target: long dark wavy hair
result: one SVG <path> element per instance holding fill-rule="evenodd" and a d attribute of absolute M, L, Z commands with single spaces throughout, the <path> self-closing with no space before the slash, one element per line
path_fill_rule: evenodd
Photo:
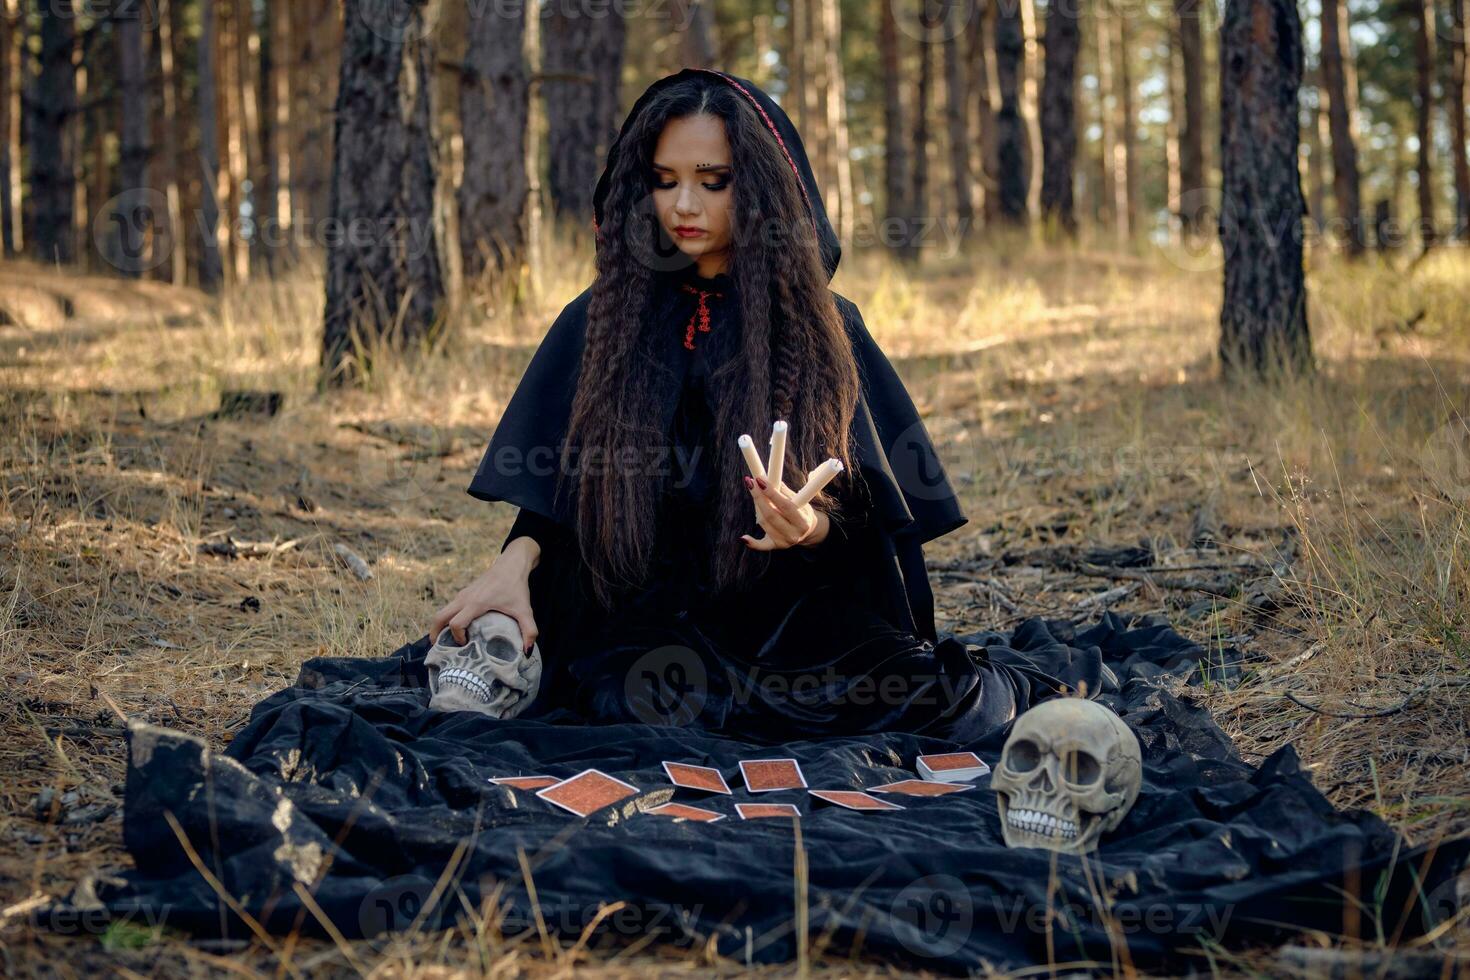
<path fill-rule="evenodd" d="M 747 471 L 736 439 L 750 433 L 763 457 L 774 419 L 790 422 L 783 481 L 794 490 L 827 457 L 840 458 L 845 468 L 811 503 L 835 516 L 856 475 L 850 456 L 849 431 L 861 388 L 856 357 L 828 285 L 815 230 L 794 170 L 754 110 L 723 82 L 697 77 L 659 91 L 626 131 L 613 169 L 601 224 L 586 335 L 562 463 L 574 452 L 600 460 L 646 459 L 645 446 L 669 446 L 670 433 L 658 430 L 660 392 L 677 383 L 654 355 L 655 331 L 669 326 L 654 321 L 657 280 L 678 256 L 653 207 L 651 163 L 658 138 L 668 121 L 702 113 L 722 119 L 731 151 L 733 204 L 729 273 L 738 302 L 738 335 L 709 378 L 715 417 L 713 437 L 717 529 L 708 563 L 713 589 L 747 588 L 766 568 L 774 552 L 752 550 L 739 538 L 744 532 L 760 537 L 753 504 L 741 478 Z M 652 563 L 665 477 L 644 466 L 577 466 L 577 536 L 600 602 L 610 607 L 619 589 L 644 585 Z"/>

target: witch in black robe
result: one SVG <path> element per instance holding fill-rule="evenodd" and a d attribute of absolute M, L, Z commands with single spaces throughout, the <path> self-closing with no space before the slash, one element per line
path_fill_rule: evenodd
<path fill-rule="evenodd" d="M 715 541 L 717 483 L 745 465 L 736 445 L 714 444 L 718 399 L 741 396 L 712 382 L 739 352 L 742 326 L 736 281 L 727 271 L 708 278 L 651 223 L 608 212 L 620 154 L 652 155 L 650 147 L 630 145 L 641 114 L 676 85 L 727 88 L 766 128 L 795 181 L 809 222 L 791 230 L 793 262 L 808 248 L 830 281 L 842 254 L 799 135 L 780 107 L 750 81 L 716 71 L 690 68 L 656 81 L 636 102 L 612 147 L 595 193 L 594 225 L 601 251 L 613 235 L 635 240 L 650 277 L 638 353 L 656 360 L 664 381 L 650 397 L 669 475 L 662 484 L 649 575 L 619 591 L 610 607 L 596 600 L 592 572 L 576 532 L 579 519 L 595 525 L 602 515 L 578 507 L 577 480 L 569 477 L 567 434 L 588 337 L 592 286 L 566 305 L 544 338 L 504 412 L 467 492 L 481 500 L 513 502 L 520 511 L 502 549 L 518 536 L 530 535 L 542 549 L 528 583 L 545 669 L 539 695 L 525 716 L 568 721 L 689 725 L 763 741 L 897 729 L 964 741 L 1003 723 L 1063 682 L 1023 665 L 989 663 L 983 651 L 937 631 L 922 545 L 968 522 L 910 396 L 851 301 L 829 290 L 851 345 L 862 384 L 849 429 L 852 466 L 832 484 L 843 488 L 821 543 L 768 551 L 756 580 L 737 588 L 715 586 L 707 560 L 713 548 L 746 548 L 742 541 Z M 750 433 L 764 459 L 770 424 Z M 739 146 L 731 146 L 737 185 L 743 175 Z M 788 464 L 785 483 L 793 490 L 802 484 Z"/>

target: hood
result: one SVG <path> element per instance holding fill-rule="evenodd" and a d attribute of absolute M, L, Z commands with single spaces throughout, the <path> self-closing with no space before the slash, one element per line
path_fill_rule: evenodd
<path fill-rule="evenodd" d="M 825 210 L 822 195 L 798 132 L 784 111 L 770 96 L 749 80 L 708 68 L 686 68 L 676 73 L 662 77 L 650 85 L 633 105 L 608 153 L 604 169 L 598 180 L 594 194 L 593 228 L 598 231 L 604 220 L 604 203 L 609 190 L 610 176 L 615 166 L 623 139 L 633 121 L 646 107 L 650 98 L 667 85 L 699 75 L 709 76 L 731 86 L 753 106 L 778 143 L 797 177 L 808 212 L 812 219 L 828 279 L 833 278 L 841 257 L 841 244 Z"/>

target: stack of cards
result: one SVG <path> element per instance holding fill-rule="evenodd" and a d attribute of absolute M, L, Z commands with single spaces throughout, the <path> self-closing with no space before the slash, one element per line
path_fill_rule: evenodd
<path fill-rule="evenodd" d="M 918 772 L 926 780 L 950 783 L 971 781 L 990 772 L 990 767 L 973 752 L 957 752 L 918 756 L 916 766 Z"/>

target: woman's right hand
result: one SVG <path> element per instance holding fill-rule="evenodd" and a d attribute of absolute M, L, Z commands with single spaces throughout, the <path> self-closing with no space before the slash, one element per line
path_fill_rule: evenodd
<path fill-rule="evenodd" d="M 530 601 L 529 575 L 539 557 L 539 548 L 534 541 L 524 536 L 512 540 L 488 570 L 469 584 L 435 614 L 428 635 L 431 643 L 436 642 L 441 631 L 447 626 L 457 644 L 467 643 L 467 628 L 477 618 L 491 610 L 501 611 L 516 620 L 522 635 L 524 652 L 529 652 L 539 633 L 533 614 Z"/>

